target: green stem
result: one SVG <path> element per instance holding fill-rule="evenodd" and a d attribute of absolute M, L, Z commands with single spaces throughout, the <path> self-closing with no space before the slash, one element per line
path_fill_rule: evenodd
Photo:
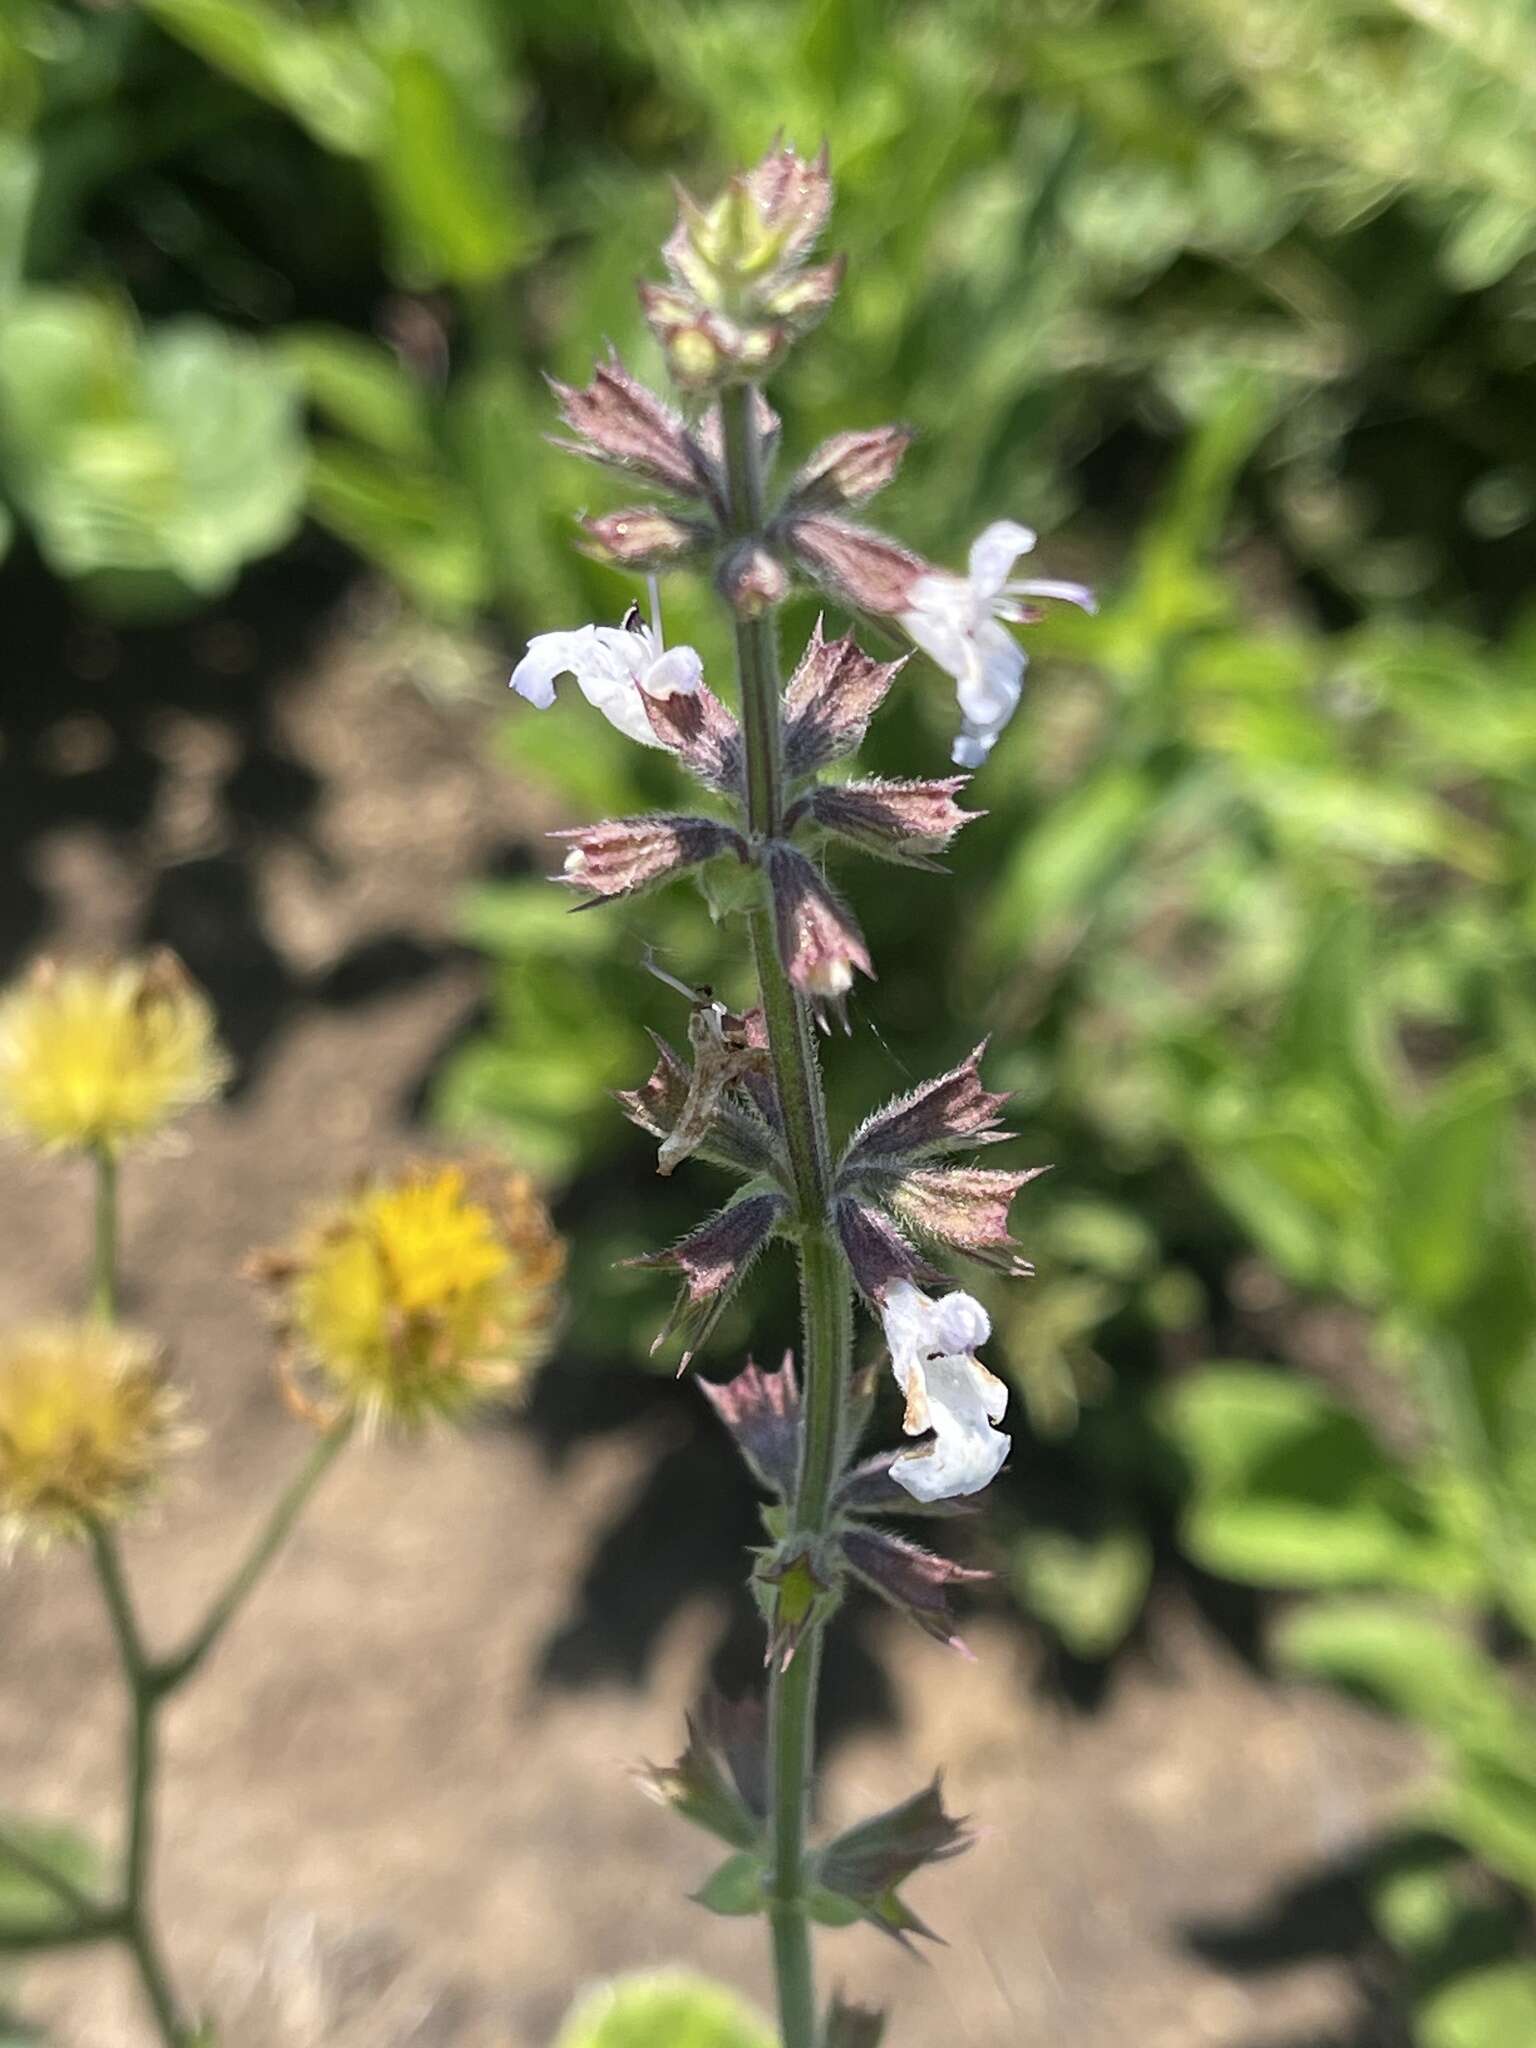
<path fill-rule="evenodd" d="M 96 1179 L 93 1263 L 92 1268 L 92 1303 L 95 1313 L 106 1322 L 115 1319 L 117 1304 L 118 1191 L 118 1167 L 115 1155 L 103 1145 L 95 1150 Z"/>
<path fill-rule="evenodd" d="M 353 1432 L 350 1416 L 321 1435 L 276 1504 L 248 1553 L 184 1646 L 154 1667 L 150 1675 L 156 1692 L 167 1693 L 182 1685 L 206 1659 L 289 1535 L 313 1491 Z"/>
<path fill-rule="evenodd" d="M 793 1535 L 811 1546 L 826 1534 L 843 1450 L 842 1427 L 851 1352 L 851 1286 L 830 1209 L 833 1182 L 822 1084 L 809 1009 L 789 981 L 777 951 L 771 912 L 759 909 L 751 919 L 752 943 L 796 1199 L 803 1319 L 804 1444 L 791 1521 Z M 818 2029 L 807 1900 L 805 1830 L 814 1762 L 814 1730 L 823 1624 L 812 1624 L 787 1668 L 775 1674 L 769 1696 L 769 1745 L 771 1773 L 769 1907 L 783 2048 L 815 2048 Z M 782 708 L 775 623 L 771 612 L 735 620 L 749 833 L 756 848 L 779 835 L 783 819 Z M 721 399 L 728 518 L 732 535 L 745 541 L 760 536 L 764 522 L 762 466 L 750 386 L 727 388 Z"/>
<path fill-rule="evenodd" d="M 109 1530 L 97 1521 L 89 1525 L 90 1544 L 130 1697 L 127 1767 L 128 1818 L 123 1881 L 123 1905 L 115 1929 L 129 1949 L 165 2048 L 185 2048 L 191 2035 L 183 2021 L 160 1954 L 152 1922 L 149 1894 L 158 1765 L 157 1714 L 162 1692 L 145 1650 L 115 1542 Z"/>

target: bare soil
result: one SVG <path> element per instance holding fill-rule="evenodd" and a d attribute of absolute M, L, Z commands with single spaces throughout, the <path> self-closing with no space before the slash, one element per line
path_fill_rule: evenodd
<path fill-rule="evenodd" d="M 711 1867 L 708 1843 L 639 1796 L 630 1765 L 675 1751 L 682 1712 L 739 1612 L 726 1600 L 740 1536 L 703 1567 L 688 1557 L 688 1500 L 635 1517 L 698 1419 L 687 1387 L 632 1396 L 565 1360 L 544 1423 L 350 1451 L 217 1659 L 169 1716 L 158 1899 L 179 1982 L 223 2020 L 226 2048 L 546 2048 L 577 1988 L 608 1972 L 685 1958 L 768 1998 L 761 1927 L 711 1918 L 685 1900 Z M 212 627 L 124 639 L 47 616 L 5 709 L 3 964 L 12 969 L 36 946 L 174 942 L 214 991 L 244 1070 L 235 1098 L 195 1122 L 187 1148 L 141 1159 L 126 1176 L 124 1243 L 132 1315 L 171 1338 L 206 1438 L 181 1484 L 128 1550 L 151 1635 L 166 1640 L 189 1622 L 307 1446 L 271 1388 L 269 1340 L 237 1266 L 355 1170 L 432 1144 L 418 1117 L 426 1078 L 480 1001 L 480 970 L 451 934 L 455 891 L 519 838 L 511 796 L 486 764 L 483 704 L 424 695 L 402 669 L 440 669 L 318 564 L 290 565 L 280 608 L 267 579 Z M 913 1887 L 914 1902 L 949 1942 L 921 1966 L 864 1929 L 823 1939 L 824 1967 L 853 1991 L 900 2006 L 891 2048 L 1399 2048 L 1405 2039 L 1348 1874 L 1398 1801 L 1416 1758 L 1375 1721 L 1254 1672 L 1173 1588 L 1090 1712 L 1065 1703 L 1042 1649 L 1000 1607 L 971 1621 L 972 1667 L 883 1616 L 861 1620 L 858 1651 L 833 1666 L 827 1818 L 846 1820 L 914 1789 L 942 1760 L 952 1803 L 983 1825 L 972 1853 Z M 61 1552 L 0 1575 L 0 1807 L 81 1822 L 113 1842 L 122 1704 L 93 1587 L 78 1556 Z M 7 1320 L 69 1303 L 79 1292 L 86 1193 L 76 1169 L 10 1155 L 0 1178 L 0 1312 Z M 90 1952 L 31 1963 L 14 1984 L 19 2008 L 69 2048 L 149 2048 L 132 1983 L 112 1954 Z"/>

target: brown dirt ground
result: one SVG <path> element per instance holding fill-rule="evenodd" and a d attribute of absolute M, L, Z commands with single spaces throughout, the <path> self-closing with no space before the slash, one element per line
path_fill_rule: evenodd
<path fill-rule="evenodd" d="M 649 1421 L 581 1441 L 557 1468 L 527 1435 L 495 1431 L 351 1451 L 214 1664 L 170 1712 L 159 1900 L 180 1981 L 224 2017 L 228 2048 L 545 2048 L 573 1991 L 599 1974 L 684 1957 L 766 1997 L 761 1928 L 710 1918 L 684 1900 L 710 1867 L 707 1844 L 640 1797 L 626 1774 L 633 1759 L 668 1755 L 721 1619 L 712 1597 L 683 1603 L 640 1687 L 604 1679 L 552 1692 L 539 1676 L 601 1527 L 642 1484 L 660 1441 Z M 211 694 L 183 690 L 140 734 L 153 795 L 126 829 L 61 800 L 17 846 L 9 932 L 86 945 L 125 944 L 149 929 L 178 940 L 210 976 L 249 1068 L 235 1101 L 198 1119 L 187 1151 L 138 1161 L 126 1179 L 125 1246 L 135 1316 L 171 1335 L 207 1438 L 188 1476 L 128 1552 L 152 1635 L 163 1640 L 193 1616 L 305 1444 L 271 1393 L 268 1340 L 235 1269 L 249 1247 L 287 1235 L 296 1211 L 358 1168 L 423 1143 L 410 1118 L 425 1072 L 478 1000 L 477 966 L 450 944 L 454 890 L 516 833 L 509 798 L 485 766 L 474 704 L 431 700 L 399 677 L 399 646 L 350 602 L 315 640 L 293 644 L 261 718 L 229 721 Z M 920 1967 L 863 1930 L 824 1939 L 825 1967 L 858 1993 L 900 2002 L 891 2048 L 941 2040 L 976 2048 L 1395 2048 L 1403 2037 L 1361 1980 L 1359 1928 L 1319 1873 L 1345 1861 L 1393 1807 L 1412 1759 L 1382 1728 L 1337 1703 L 1257 1679 L 1178 1598 L 1163 1599 L 1147 1650 L 1125 1664 L 1096 1713 L 1069 1711 L 1039 1687 L 1040 1654 L 1001 1619 L 974 1624 L 970 1667 L 893 1622 L 876 1637 L 894 1693 L 895 1716 L 837 1745 L 827 1811 L 845 1818 L 903 1794 L 943 1759 L 953 1802 L 985 1824 L 974 1852 L 914 1887 L 915 1902 L 950 1942 Z M 78 1556 L 58 1553 L 0 1576 L 0 1805 L 113 1831 L 121 1703 L 92 1589 Z M 83 1189 L 74 1169 L 9 1156 L 0 1181 L 0 1313 L 13 1318 L 68 1301 L 79 1277 Z M 109 1954 L 38 1961 L 17 1981 L 22 2008 L 71 2048 L 138 2048 L 149 2041 L 127 1976 Z M 88 708 L 32 722 L 49 790 L 93 773 L 124 733 Z M 237 621 L 199 641 L 210 669 L 242 674 L 257 657 Z M 115 644 L 93 634 L 70 643 L 78 674 L 112 683 Z"/>

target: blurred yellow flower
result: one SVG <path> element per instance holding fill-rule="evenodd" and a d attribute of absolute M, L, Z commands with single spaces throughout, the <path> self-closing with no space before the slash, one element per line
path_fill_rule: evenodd
<path fill-rule="evenodd" d="M 98 1321 L 39 1323 L 0 1335 L 0 1534 L 8 1547 L 23 1536 L 43 1545 L 54 1536 L 79 1534 L 87 1521 L 114 1519 L 136 1506 L 153 1487 L 166 1459 L 189 1440 L 177 1423 L 182 1396 L 166 1382 L 160 1348 L 143 1335 Z"/>
<path fill-rule="evenodd" d="M 45 1150 L 76 1148 L 112 1152 L 155 1132 L 185 1109 L 218 1093 L 231 1069 L 217 1039 L 212 1008 L 173 954 L 162 950 L 144 960 L 92 966 L 39 961 L 28 976 L 0 1000 L 0 1121 Z"/>
<path fill-rule="evenodd" d="M 513 1389 L 548 1349 L 565 1249 L 525 1175 L 472 1179 L 460 1166 L 418 1164 L 392 1180 L 372 1180 L 316 1221 L 293 1251 L 264 1255 L 253 1270 L 276 1291 L 288 1353 L 284 1371 L 298 1405 L 319 1421 L 353 1414 L 415 1428 L 437 1417 L 458 1418 L 479 1399 Z M 310 1404 L 295 1377 L 295 1369 L 320 1379 L 328 1399 Z"/>

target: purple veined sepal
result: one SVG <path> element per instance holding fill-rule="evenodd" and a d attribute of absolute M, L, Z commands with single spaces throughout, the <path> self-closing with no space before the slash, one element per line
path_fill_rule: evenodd
<path fill-rule="evenodd" d="M 622 468 L 683 499 L 704 498 L 719 516 L 721 506 L 719 474 L 699 442 L 673 407 L 629 373 L 613 351 L 606 362 L 596 366 L 589 386 L 576 387 L 549 380 L 572 439 L 557 444 L 607 466 Z"/>
<path fill-rule="evenodd" d="M 827 1031 L 829 1013 L 846 1024 L 845 1005 L 856 971 L 873 980 L 874 970 L 857 922 L 804 854 L 784 840 L 774 840 L 765 848 L 765 865 L 772 899 L 776 938 L 781 961 L 793 986 L 814 1008 L 818 1023 Z"/>
<path fill-rule="evenodd" d="M 651 1346 L 653 1354 L 676 1335 L 684 1345 L 677 1370 L 679 1375 L 687 1370 L 754 1262 L 781 1225 L 790 1205 L 782 1189 L 750 1186 L 665 1251 L 636 1256 L 623 1263 L 635 1268 L 673 1270 L 682 1275 L 682 1284 L 668 1318 Z"/>
<path fill-rule="evenodd" d="M 969 778 L 964 775 L 933 780 L 860 780 L 816 786 L 791 805 L 785 816 L 786 830 L 807 821 L 873 857 L 939 873 L 942 866 L 933 856 L 946 850 L 960 828 L 986 814 L 966 810 L 954 800 Z"/>
<path fill-rule="evenodd" d="M 647 1793 L 685 1819 L 738 1850 L 752 1850 L 761 1844 L 768 1808 L 768 1768 L 765 1708 L 752 1698 L 731 1701 L 711 1689 L 685 1719 L 687 1739 L 683 1753 L 669 1766 L 644 1765 L 637 1774 Z"/>
<path fill-rule="evenodd" d="M 988 1042 L 983 1039 L 959 1065 L 897 1097 L 866 1119 L 855 1131 L 839 1161 L 839 1176 L 852 1181 L 865 1171 L 901 1170 L 919 1161 L 985 1144 L 1004 1142 L 1014 1135 L 1001 1127 L 1001 1114 L 1011 1095 L 985 1090 L 978 1068 Z"/>
<path fill-rule="evenodd" d="M 795 781 L 855 751 L 864 740 L 870 721 L 903 665 L 904 658 L 882 664 L 863 652 L 849 633 L 831 641 L 826 638 L 820 616 L 785 691 L 783 753 L 786 774 Z"/>
<path fill-rule="evenodd" d="M 785 495 L 784 515 L 791 517 L 836 510 L 866 501 L 893 482 L 914 436 L 913 430 L 900 424 L 838 433 L 818 446 L 792 477 Z"/>
<path fill-rule="evenodd" d="M 745 864 L 750 855 L 742 834 L 720 821 L 697 816 L 660 814 L 605 821 L 548 834 L 570 846 L 558 881 L 587 896 L 585 907 L 646 891 L 722 855 L 733 854 Z"/>

